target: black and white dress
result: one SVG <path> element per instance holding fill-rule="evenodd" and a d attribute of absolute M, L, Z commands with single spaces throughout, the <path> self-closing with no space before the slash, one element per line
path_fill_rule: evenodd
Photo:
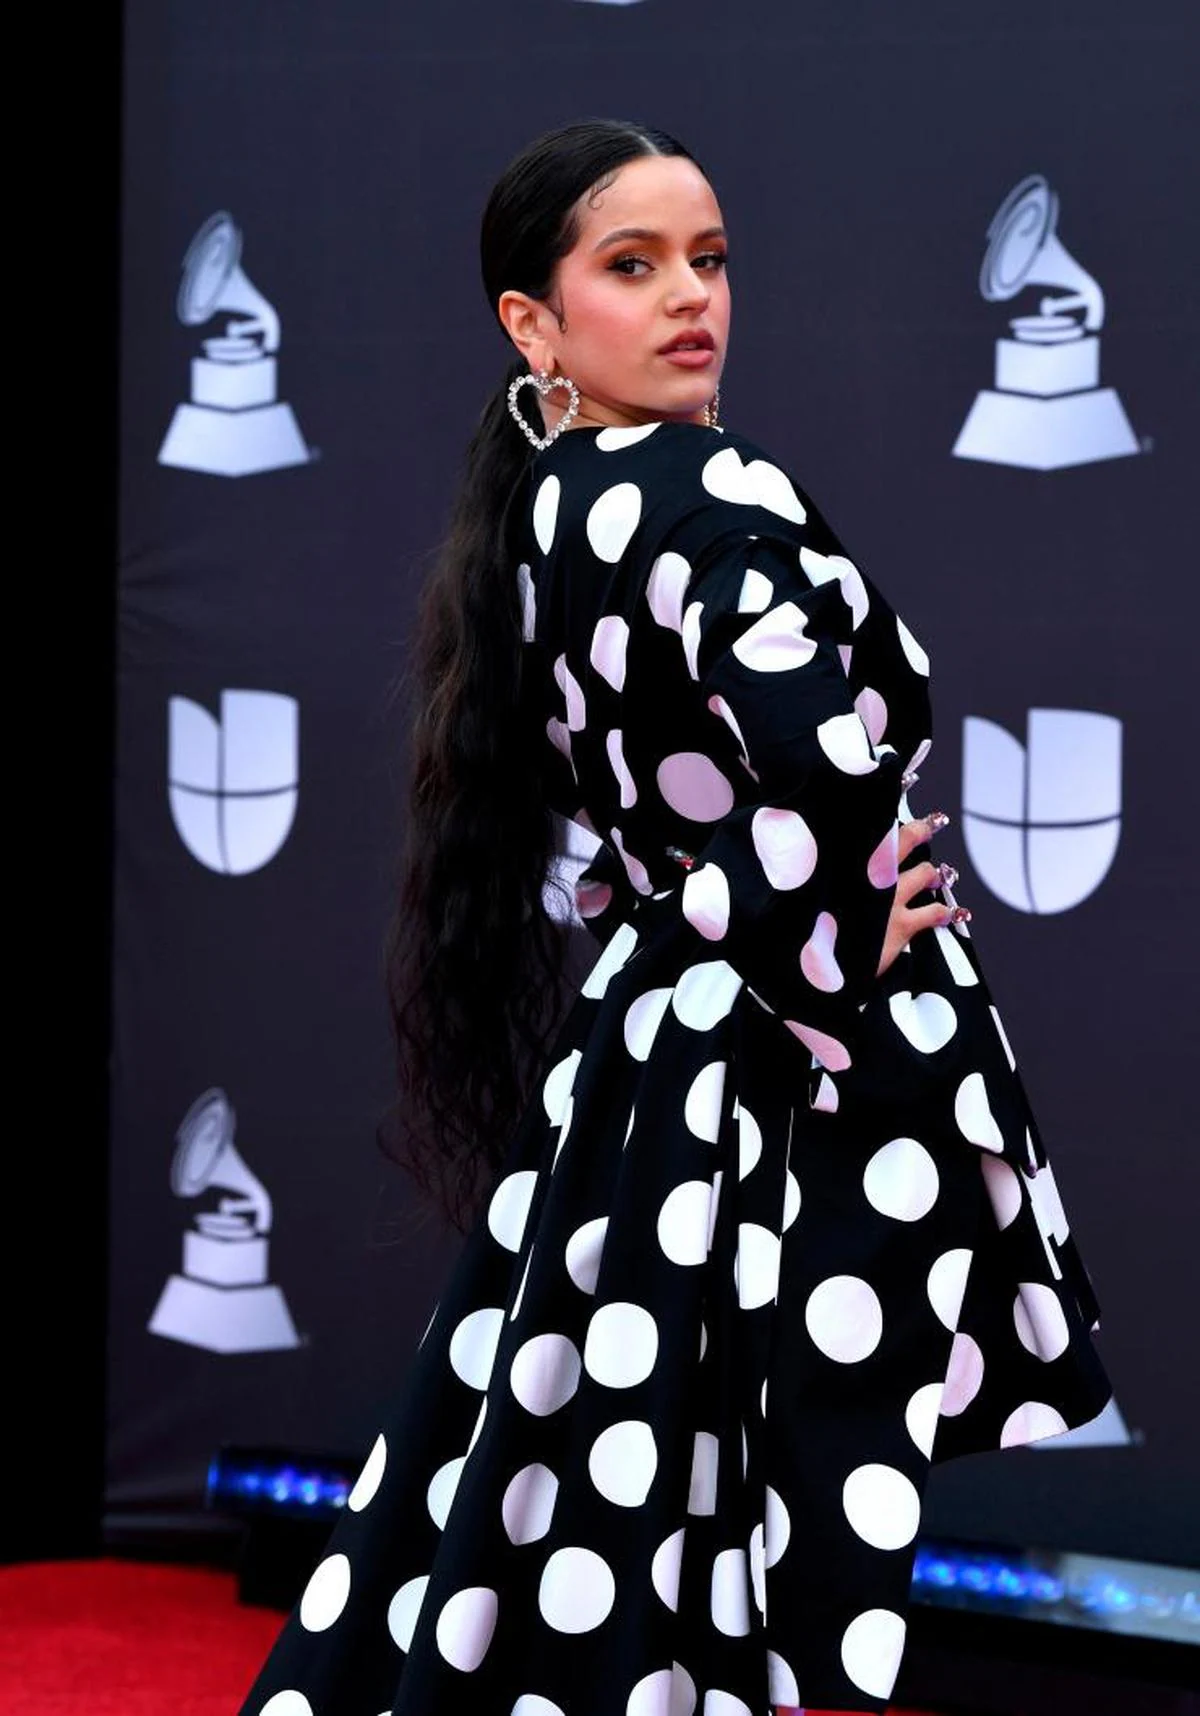
<path fill-rule="evenodd" d="M 966 928 L 925 930 L 876 978 L 897 872 L 897 824 L 931 739 L 927 654 L 790 476 L 741 436 L 688 423 L 572 430 L 533 458 L 513 575 L 523 609 L 529 694 L 539 700 L 550 802 L 603 840 L 577 891 L 580 911 L 602 944 L 491 1194 L 322 1559 L 243 1707 L 243 1716 L 763 1716 L 778 1704 L 883 1712 L 900 1663 L 921 1502 L 930 1462 L 1049 1437 L 1098 1415 L 1112 1391 L 1091 1339 L 1098 1312 L 1010 1048 Z"/>

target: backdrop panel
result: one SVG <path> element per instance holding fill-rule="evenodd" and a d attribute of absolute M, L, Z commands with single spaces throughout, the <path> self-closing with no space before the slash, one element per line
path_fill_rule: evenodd
<path fill-rule="evenodd" d="M 414 601 L 475 415 L 507 359 L 477 282 L 477 222 L 491 180 L 534 132 L 586 113 L 637 116 L 680 134 L 710 172 L 731 229 L 735 318 L 722 415 L 792 465 L 848 546 L 904 611 L 933 656 L 938 733 L 915 800 L 953 813 L 939 853 L 952 859 L 1105 1312 L 1100 1343 L 1119 1395 L 1095 1437 L 941 1467 L 929 1489 L 925 1528 L 1185 1562 L 1200 1539 L 1194 1471 L 1197 1175 L 1193 1107 L 1197 809 L 1190 760 L 1197 607 L 1190 564 L 1195 447 L 1196 149 L 1183 117 L 1198 33 L 1193 9 L 1092 0 L 983 9 L 815 4 L 457 0 L 423 12 L 369 0 L 241 5 L 236 30 L 213 0 L 134 0 L 127 13 L 121 609 L 115 925 L 109 1519 L 146 1528 L 199 1518 L 206 1462 L 219 1441 L 366 1450 L 379 1397 L 399 1385 L 456 1249 L 376 1154 L 372 1133 L 391 1091 L 380 951 L 397 838 L 400 730 L 391 694 L 407 660 Z"/>

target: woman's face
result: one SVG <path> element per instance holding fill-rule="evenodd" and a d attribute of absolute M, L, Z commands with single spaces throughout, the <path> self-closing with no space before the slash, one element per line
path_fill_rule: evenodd
<path fill-rule="evenodd" d="M 504 293 L 498 307 L 508 332 L 532 368 L 566 374 L 580 390 L 579 422 L 627 425 L 666 419 L 700 420 L 715 391 L 726 355 L 731 312 L 722 216 L 710 185 L 695 164 L 681 157 L 637 157 L 620 168 L 609 186 L 579 199 L 577 242 L 559 264 L 548 300 L 543 303 L 518 293 Z M 569 401 L 566 389 L 557 389 L 540 403 L 548 428 L 555 425 Z M 695 339 L 696 349 L 678 350 L 678 343 Z"/>

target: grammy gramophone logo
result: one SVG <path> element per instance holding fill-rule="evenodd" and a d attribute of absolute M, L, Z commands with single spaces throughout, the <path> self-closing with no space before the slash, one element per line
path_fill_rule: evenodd
<path fill-rule="evenodd" d="M 1045 471 L 1139 453 L 1140 446 L 1114 388 L 1100 386 L 1100 330 L 1106 313 L 1103 290 L 1064 247 L 1057 236 L 1058 198 L 1041 175 L 1030 175 L 1011 191 L 991 221 L 980 279 L 980 292 L 987 301 L 1009 301 L 1027 288 L 1045 286 L 1060 289 L 1038 297 L 1032 312 L 1009 318 L 1010 336 L 996 340 L 994 386 L 978 393 L 952 451 L 958 457 Z"/>
<path fill-rule="evenodd" d="M 223 331 L 201 340 L 202 354 L 191 363 L 191 400 L 177 408 L 158 455 L 160 464 L 233 478 L 310 462 L 310 454 L 290 405 L 277 400 L 277 357 L 281 335 L 280 317 L 241 269 L 242 234 L 229 213 L 217 212 L 202 225 L 186 252 L 177 303 L 178 319 L 187 327 L 201 327 L 223 313 L 226 319 Z"/>
<path fill-rule="evenodd" d="M 214 1087 L 195 1100 L 179 1126 L 170 1173 L 171 1189 L 178 1197 L 191 1200 L 210 1194 L 209 1206 L 198 1210 L 184 1236 L 181 1272 L 170 1275 L 148 1325 L 151 1333 L 215 1352 L 230 1353 L 296 1348 L 300 1341 L 281 1289 L 268 1280 L 268 1237 L 272 1222 L 272 1202 L 264 1186 L 245 1163 L 234 1144 L 236 1115 L 224 1091 Z"/>

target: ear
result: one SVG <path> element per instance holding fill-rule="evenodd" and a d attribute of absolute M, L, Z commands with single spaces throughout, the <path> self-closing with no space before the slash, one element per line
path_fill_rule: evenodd
<path fill-rule="evenodd" d="M 551 342 L 551 330 L 558 328 L 547 305 L 520 292 L 506 290 L 497 303 L 497 314 L 509 337 L 533 370 L 553 371 L 555 365 L 555 356 Z"/>

